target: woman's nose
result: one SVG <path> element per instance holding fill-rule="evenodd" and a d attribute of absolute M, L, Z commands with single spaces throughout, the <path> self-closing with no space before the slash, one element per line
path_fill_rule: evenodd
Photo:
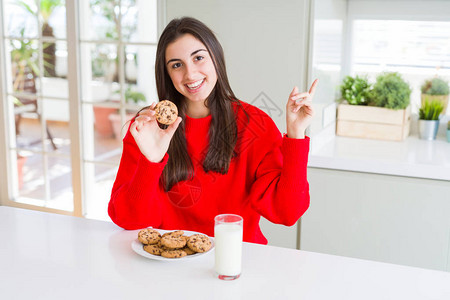
<path fill-rule="evenodd" d="M 191 80 L 195 79 L 195 74 L 197 73 L 197 69 L 195 65 L 192 63 L 187 63 L 185 66 L 185 76 L 186 80 Z"/>

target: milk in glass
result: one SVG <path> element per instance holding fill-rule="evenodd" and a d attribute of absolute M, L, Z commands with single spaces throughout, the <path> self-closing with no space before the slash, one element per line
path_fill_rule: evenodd
<path fill-rule="evenodd" d="M 242 258 L 242 246 L 243 234 L 242 217 L 235 215 L 220 215 L 216 217 L 215 228 L 215 270 L 220 279 L 230 280 L 238 278 L 241 274 Z"/>

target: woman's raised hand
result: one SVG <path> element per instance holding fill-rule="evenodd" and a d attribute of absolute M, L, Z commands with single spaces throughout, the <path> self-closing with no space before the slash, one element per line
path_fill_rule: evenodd
<path fill-rule="evenodd" d="M 171 140 L 174 134 L 182 120 L 182 118 L 178 117 L 175 122 L 168 126 L 168 128 L 164 130 L 160 128 L 156 120 L 155 115 L 156 113 L 154 109 L 157 103 L 154 103 L 147 108 L 141 111 L 130 127 L 130 131 L 136 142 L 141 152 L 149 161 L 157 163 L 162 161 L 163 158 L 168 149 Z"/>
<path fill-rule="evenodd" d="M 317 78 L 312 84 L 308 92 L 304 92 L 300 93 L 297 87 L 294 87 L 289 97 L 286 108 L 287 136 L 290 138 L 296 138 L 300 139 L 305 137 L 305 130 L 311 123 L 314 112 L 312 105 L 312 101 L 318 81 Z"/>

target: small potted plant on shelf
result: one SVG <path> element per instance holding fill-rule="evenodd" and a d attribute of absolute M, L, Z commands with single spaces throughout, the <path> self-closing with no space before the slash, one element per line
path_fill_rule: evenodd
<path fill-rule="evenodd" d="M 132 109 L 126 109 L 126 118 L 122 121 L 120 115 L 118 111 L 109 115 L 109 119 L 111 123 L 116 139 L 122 140 L 124 132 L 123 129 L 124 124 L 131 119 L 132 119 L 137 111 Z M 145 103 L 146 99 L 145 95 L 141 92 L 133 91 L 129 86 L 125 92 L 125 104 L 134 103 L 132 104 L 137 105 Z"/>
<path fill-rule="evenodd" d="M 449 95 L 450 91 L 448 82 L 438 77 L 426 80 L 421 87 L 421 100 L 422 106 L 426 99 L 431 100 L 437 100 L 443 103 L 444 106 L 443 111 L 444 115 L 447 109 Z"/>
<path fill-rule="evenodd" d="M 449 142 L 450 144 L 450 121 L 448 121 L 447 126 L 447 142 Z"/>
<path fill-rule="evenodd" d="M 439 117 L 444 107 L 443 103 L 440 101 L 435 99 L 433 100 L 425 99 L 424 103 L 421 106 L 419 110 L 419 135 L 420 139 L 428 140 L 432 140 L 436 139 L 437 134 L 439 126 Z"/>
<path fill-rule="evenodd" d="M 401 77 L 398 73 L 382 73 L 377 78 L 375 84 L 371 87 L 364 78 L 345 78 L 341 86 L 342 98 L 344 102 L 338 105 L 336 134 L 342 136 L 375 139 L 400 141 L 406 138 L 409 134 L 410 122 L 410 96 L 411 90 L 409 86 Z M 350 105 L 351 102 L 357 105 Z"/>

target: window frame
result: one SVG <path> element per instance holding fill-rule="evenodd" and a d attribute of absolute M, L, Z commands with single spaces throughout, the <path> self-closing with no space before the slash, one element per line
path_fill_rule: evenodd
<path fill-rule="evenodd" d="M 37 205 L 23 203 L 15 201 L 14 191 L 17 191 L 16 182 L 17 175 L 15 171 L 16 157 L 12 154 L 16 148 L 9 143 L 13 133 L 12 103 L 6 100 L 8 96 L 7 87 L 7 76 L 0 76 L 0 95 L 2 99 L 0 107 L 0 205 L 10 206 L 74 216 L 84 217 L 86 213 L 86 190 L 85 165 L 90 162 L 84 158 L 83 147 L 82 105 L 87 103 L 82 101 L 81 86 L 81 64 L 80 49 L 83 42 L 80 37 L 80 3 L 75 0 L 66 0 L 66 22 L 67 30 L 66 39 L 68 55 L 67 66 L 68 96 L 69 114 L 70 120 L 68 125 L 71 142 L 70 149 L 70 156 L 72 173 L 73 211 L 68 211 Z M 0 45 L 0 71 L 4 74 L 8 74 L 8 67 L 5 41 L 10 40 L 5 34 L 4 22 L 0 21 L 0 32 L 2 37 Z M 156 0 L 157 39 L 166 25 L 166 0 Z M 4 16 L 4 0 L 0 0 L 0 15 Z M 122 41 L 117 44 L 123 46 L 137 43 Z M 121 100 L 120 109 L 124 115 L 125 105 Z M 42 35 L 35 39 L 41 44 L 43 40 Z M 121 76 L 120 82 L 124 83 L 123 73 Z M 124 87 L 121 85 L 122 97 Z M 43 134 L 42 140 L 46 139 Z"/>

